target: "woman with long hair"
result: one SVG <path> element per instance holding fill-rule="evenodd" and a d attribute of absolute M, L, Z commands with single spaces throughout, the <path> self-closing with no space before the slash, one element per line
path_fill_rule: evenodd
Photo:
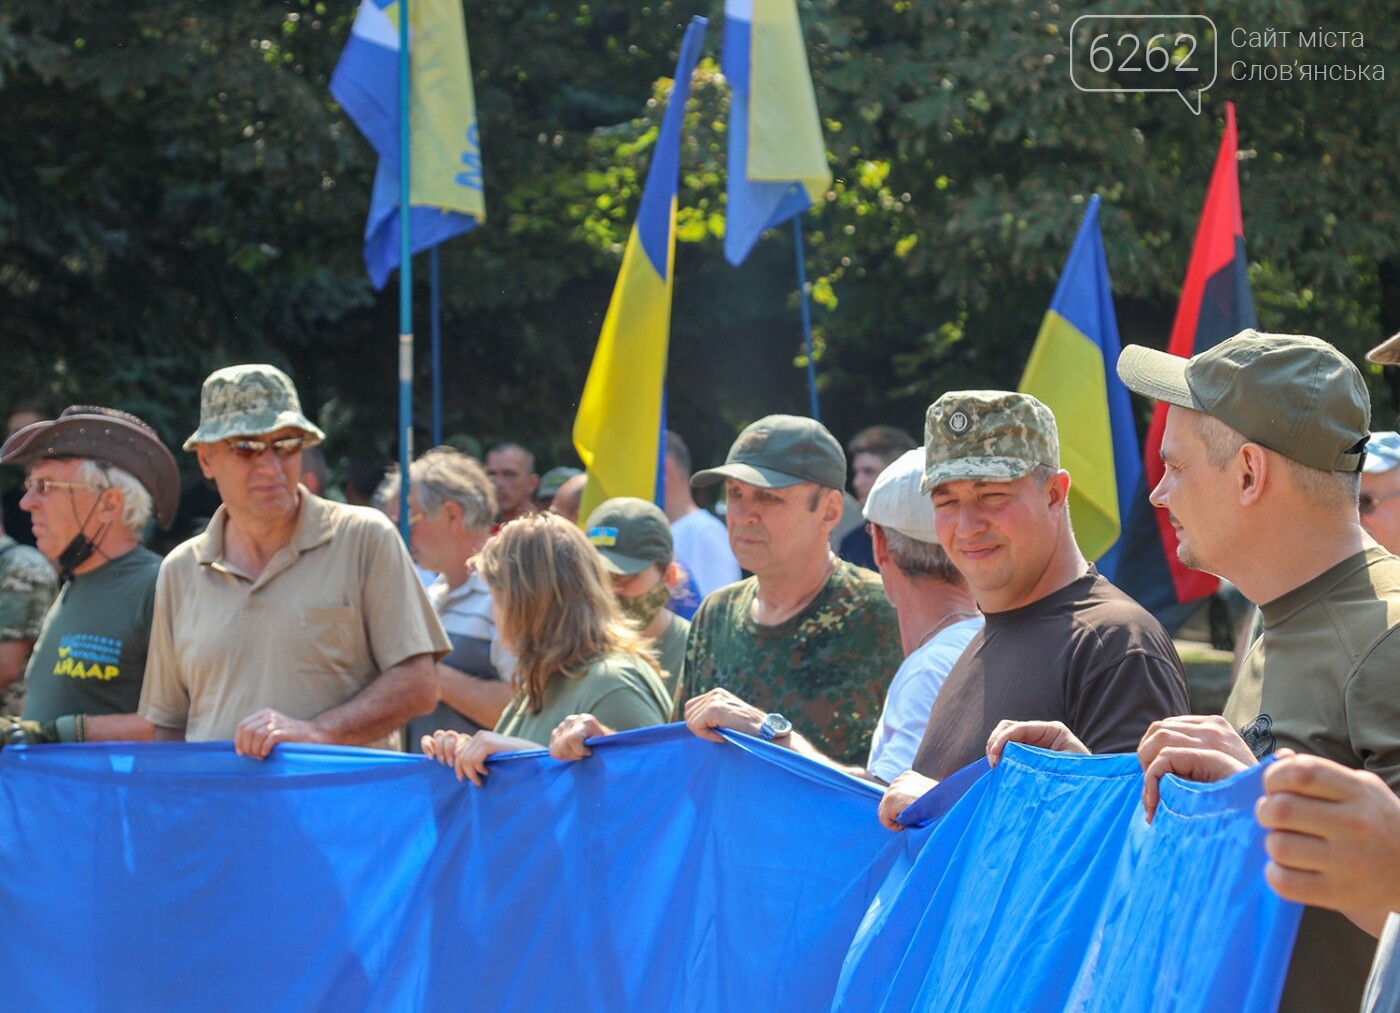
<path fill-rule="evenodd" d="M 486 759 L 497 752 L 535 749 L 549 744 L 551 732 L 568 716 L 588 712 L 616 731 L 668 722 L 672 703 L 661 681 L 655 657 L 644 638 L 621 614 L 599 554 L 576 526 L 553 514 L 532 514 L 510 522 L 488 541 L 474 561 L 490 590 L 499 638 L 515 656 L 514 694 L 493 731 L 468 734 L 444 729 L 422 738 L 422 750 L 479 786 L 487 773 Z"/>

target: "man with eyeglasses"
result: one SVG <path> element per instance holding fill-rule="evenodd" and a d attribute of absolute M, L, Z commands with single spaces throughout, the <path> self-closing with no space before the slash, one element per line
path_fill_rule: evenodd
<path fill-rule="evenodd" d="M 1359 511 L 1362 526 L 1372 537 L 1391 553 L 1400 553 L 1400 433 L 1387 431 L 1374 433 L 1367 445 L 1367 454 L 1360 481 Z"/>
<path fill-rule="evenodd" d="M 179 478 L 174 458 L 155 432 L 138 417 L 110 408 L 74 405 L 54 419 L 28 425 L 11 436 L 0 450 L 0 462 L 30 467 L 20 506 L 31 514 L 38 549 L 61 570 L 64 585 L 47 616 L 26 670 L 23 720 L 3 722 L 8 740 L 34 743 L 97 740 L 150 740 L 154 729 L 136 711 L 142 687 L 160 558 L 140 544 L 151 513 L 164 528 L 173 522 L 178 502 Z"/>
<path fill-rule="evenodd" d="M 433 663 L 451 648 L 396 530 L 380 511 L 323 500 L 299 484 L 302 449 L 321 443 L 325 434 L 304 415 L 292 380 L 272 365 L 252 364 L 217 369 L 203 384 L 199 427 L 183 448 L 197 453 L 201 472 L 216 483 L 223 502 L 203 533 L 172 550 L 161 569 L 141 713 L 156 726 L 156 739 L 231 740 L 239 753 L 263 760 L 278 743 L 295 742 L 401 747 L 399 731 L 410 717 L 429 712 L 438 701 Z"/>

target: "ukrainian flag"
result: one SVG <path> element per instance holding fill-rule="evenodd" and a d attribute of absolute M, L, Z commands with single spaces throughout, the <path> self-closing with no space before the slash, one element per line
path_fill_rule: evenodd
<path fill-rule="evenodd" d="M 1034 395 L 1054 411 L 1059 433 L 1061 464 L 1071 475 L 1070 506 L 1078 546 L 1109 580 L 1114 579 L 1125 516 L 1142 471 L 1129 394 L 1116 373 L 1120 344 L 1103 243 L 1098 223 L 1100 197 L 1092 196 L 1021 380 L 1020 391 Z"/>
<path fill-rule="evenodd" d="M 410 11 L 410 79 L 411 251 L 417 253 L 476 227 L 485 217 L 483 175 L 466 34 L 460 0 L 411 0 Z M 398 72 L 400 0 L 363 0 L 330 86 L 332 93 L 379 155 L 365 235 L 365 260 L 374 288 L 382 290 L 400 257 Z"/>
<path fill-rule="evenodd" d="M 735 267 L 742 263 L 763 232 L 794 217 L 822 198 L 832 181 L 795 0 L 726 0 L 722 70 L 731 87 L 727 181 L 726 259 Z"/>
<path fill-rule="evenodd" d="M 579 405 L 573 431 L 574 445 L 589 474 L 579 517 L 585 517 L 604 500 L 622 495 L 652 500 L 656 496 L 670 323 L 681 130 L 692 74 L 699 57 L 708 20 L 693 17 L 684 36 L 669 102 L 662 122 L 635 221 Z"/>

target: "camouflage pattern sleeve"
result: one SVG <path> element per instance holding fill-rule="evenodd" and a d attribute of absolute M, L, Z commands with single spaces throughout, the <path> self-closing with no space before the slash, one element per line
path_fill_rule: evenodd
<path fill-rule="evenodd" d="M 57 578 L 52 566 L 37 550 L 25 545 L 16 546 L 0 555 L 0 640 L 37 640 L 43 621 L 57 593 Z"/>
<path fill-rule="evenodd" d="M 871 736 L 881 713 L 888 688 L 903 657 L 896 616 L 877 575 L 842 562 L 818 605 L 802 616 L 802 627 L 785 662 L 769 667 L 766 679 L 773 704 L 765 709 L 781 711 L 822 751 L 843 762 L 862 764 L 868 755 Z"/>
<path fill-rule="evenodd" d="M 720 677 L 721 656 L 730 653 L 724 646 L 732 641 L 743 623 L 742 605 L 750 599 L 740 590 L 748 586 L 749 580 L 714 591 L 706 597 L 692 619 L 687 644 L 680 706 L 693 697 L 725 683 Z"/>
<path fill-rule="evenodd" d="M 782 713 L 824 752 L 844 762 L 863 763 L 890 682 L 903 657 L 895 614 L 877 574 L 840 562 L 827 584 L 809 606 L 791 620 L 770 627 L 753 623 L 750 612 L 755 586 L 753 577 L 709 595 L 693 621 L 686 662 L 688 696 L 720 686 L 761 710 Z"/>
<path fill-rule="evenodd" d="M 38 639 L 44 620 L 57 592 L 57 579 L 53 568 L 41 553 L 29 546 L 19 544 L 4 536 L 0 545 L 0 584 L 0 641 L 34 641 Z M 25 680 L 23 676 L 0 688 L 0 715 L 17 717 L 22 713 L 25 696 Z"/>

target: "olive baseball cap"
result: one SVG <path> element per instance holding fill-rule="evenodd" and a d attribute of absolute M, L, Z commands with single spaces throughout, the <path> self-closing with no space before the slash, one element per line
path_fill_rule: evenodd
<path fill-rule="evenodd" d="M 216 369 L 204 382 L 201 394 L 200 426 L 183 444 L 184 451 L 193 451 L 197 444 L 214 442 L 232 437 L 257 436 L 288 427 L 299 429 L 308 436 L 307 447 L 323 442 L 325 434 L 303 414 L 295 386 L 285 373 L 270 364 L 243 364 Z"/>
<path fill-rule="evenodd" d="M 730 449 L 724 465 L 695 473 L 690 480 L 693 487 L 705 487 L 730 478 L 764 488 L 785 488 L 807 482 L 838 490 L 844 487 L 846 480 L 846 457 L 841 445 L 822 424 L 810 418 L 788 415 L 771 415 L 758 420 L 743 430 Z"/>
<path fill-rule="evenodd" d="M 1127 387 L 1142 395 L 1210 415 L 1252 441 L 1308 467 L 1324 471 L 1353 472 L 1361 470 L 1370 422 L 1370 401 L 1362 376 L 1356 366 L 1329 343 L 1311 336 L 1263 333 L 1250 328 L 1189 359 L 1135 345 L 1124 347 L 1116 368 Z"/>
<path fill-rule="evenodd" d="M 673 561 L 673 540 L 669 522 L 663 511 L 653 503 L 634 497 L 618 497 L 603 502 L 588 516 L 584 529 L 590 541 L 601 555 L 606 569 L 617 575 L 631 576 L 654 564 L 664 568 Z"/>
<path fill-rule="evenodd" d="M 561 486 L 570 479 L 582 473 L 581 469 L 568 466 L 557 466 L 546 471 L 540 478 L 540 482 L 533 497 L 538 500 L 549 499 L 556 494 Z"/>
<path fill-rule="evenodd" d="M 961 480 L 1007 482 L 1021 478 L 1040 465 L 1059 468 L 1058 434 L 1054 416 L 1048 407 L 1030 394 L 992 390 L 969 390 L 944 393 L 927 411 L 925 430 L 925 461 L 921 490 L 926 495 L 941 483 Z"/>
<path fill-rule="evenodd" d="M 885 468 L 876 479 L 869 492 L 863 511 L 866 520 L 920 542 L 938 544 L 931 498 L 921 489 L 925 465 L 925 450 L 921 447 L 906 452 Z"/>

